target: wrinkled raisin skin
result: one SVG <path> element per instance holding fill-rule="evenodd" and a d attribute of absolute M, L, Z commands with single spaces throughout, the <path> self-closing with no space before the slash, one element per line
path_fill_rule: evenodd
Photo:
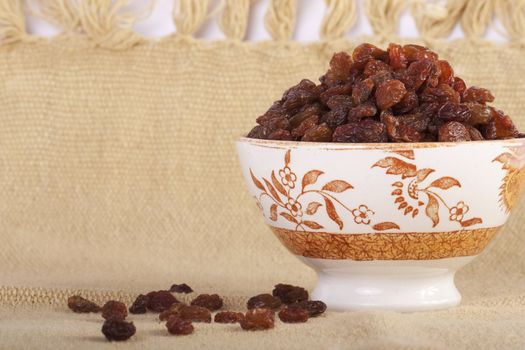
<path fill-rule="evenodd" d="M 309 312 L 305 309 L 295 304 L 289 305 L 284 307 L 278 314 L 280 320 L 286 323 L 303 323 L 308 321 L 309 316 Z"/>
<path fill-rule="evenodd" d="M 259 309 L 248 310 L 244 316 L 240 323 L 242 329 L 251 331 L 258 330 L 265 330 L 270 329 L 274 327 L 275 318 L 275 314 L 273 310 L 267 309 L 263 309 L 259 308 Z"/>
<path fill-rule="evenodd" d="M 398 80 L 389 80 L 379 84 L 376 90 L 375 95 L 377 107 L 382 110 L 388 109 L 401 101 L 407 92 L 406 88 L 402 82 Z"/>
<path fill-rule="evenodd" d="M 240 323 L 244 318 L 244 314 L 239 312 L 223 311 L 217 313 L 214 318 L 214 322 L 217 323 Z"/>
<path fill-rule="evenodd" d="M 101 311 L 101 308 L 95 303 L 80 296 L 76 295 L 75 295 L 68 298 L 68 306 L 73 312 L 78 313 L 97 313 Z"/>
<path fill-rule="evenodd" d="M 191 305 L 204 307 L 210 310 L 210 311 L 214 311 L 218 310 L 223 307 L 223 301 L 221 297 L 219 295 L 215 294 L 201 294 L 191 301 Z"/>
<path fill-rule="evenodd" d="M 167 309 L 172 305 L 179 302 L 170 292 L 165 290 L 159 291 L 153 291 L 147 294 L 148 300 L 147 307 L 150 311 L 157 312 L 161 312 Z"/>
<path fill-rule="evenodd" d="M 166 323 L 166 327 L 169 333 L 173 335 L 188 335 L 192 333 L 193 333 L 194 329 L 192 322 L 187 320 L 183 320 L 175 316 L 173 316 L 168 319 Z"/>
<path fill-rule="evenodd" d="M 304 288 L 287 284 L 276 284 L 272 292 L 272 295 L 279 298 L 283 304 L 291 304 L 297 302 L 303 301 L 309 299 L 309 294 Z"/>
<path fill-rule="evenodd" d="M 102 332 L 107 339 L 111 341 L 124 341 L 132 337 L 136 332 L 136 328 L 132 322 L 121 321 L 117 320 L 106 320 L 102 327 Z"/>
<path fill-rule="evenodd" d="M 140 294 L 135 300 L 131 306 L 130 305 L 129 312 L 132 314 L 143 314 L 147 312 L 147 306 L 149 299 L 146 295 Z"/>
<path fill-rule="evenodd" d="M 117 301 L 111 300 L 106 302 L 102 308 L 102 317 L 107 320 L 123 320 L 127 317 L 128 311 L 126 306 L 124 303 Z"/>
<path fill-rule="evenodd" d="M 193 290 L 190 286 L 185 283 L 181 283 L 183 284 L 173 284 L 170 288 L 170 292 L 175 293 L 181 293 L 188 294 L 193 292 Z"/>
<path fill-rule="evenodd" d="M 297 303 L 291 304 L 291 306 L 303 308 L 304 309 L 308 311 L 309 317 L 316 317 L 322 314 L 326 311 L 327 307 L 325 303 L 321 301 L 317 301 L 310 300 L 306 301 L 302 301 Z"/>
<path fill-rule="evenodd" d="M 440 127 L 439 132 L 439 142 L 455 142 L 470 141 L 470 134 L 467 129 L 466 126 L 458 122 L 452 121 L 444 124 Z"/>

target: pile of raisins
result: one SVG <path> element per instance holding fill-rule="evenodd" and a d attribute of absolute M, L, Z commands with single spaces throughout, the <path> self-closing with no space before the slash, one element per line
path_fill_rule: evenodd
<path fill-rule="evenodd" d="M 504 139 L 522 137 L 508 115 L 486 103 L 494 102 L 494 97 L 489 90 L 474 86 L 468 87 L 460 77 L 455 76 L 451 65 L 445 60 L 440 60 L 436 53 L 423 46 L 390 44 L 386 51 L 366 43 L 356 47 L 351 56 L 345 52 L 335 53 L 330 62 L 330 68 L 320 79 L 320 85 L 306 79 L 292 87 L 262 115 L 256 119 L 258 124 L 248 134 L 248 138 L 321 142 L 368 143 L 401 142 L 448 142 Z"/>
<path fill-rule="evenodd" d="M 194 330 L 193 322 L 212 323 L 212 312 L 219 310 L 223 307 L 223 300 L 218 294 L 201 294 L 191 300 L 190 305 L 186 305 L 175 298 L 171 293 L 193 293 L 192 288 L 185 284 L 174 285 L 168 290 L 153 291 L 146 294 L 139 294 L 128 310 L 124 303 L 114 300 L 110 300 L 101 307 L 95 303 L 77 295 L 68 298 L 68 308 L 77 313 L 101 313 L 105 320 L 102 326 L 102 333 L 109 341 L 124 341 L 132 337 L 137 332 L 134 323 L 126 321 L 129 309 L 129 314 L 143 314 L 149 311 L 159 313 L 159 320 L 165 322 L 165 326 L 169 334 L 180 336 L 192 334 Z M 239 324 L 241 328 L 248 331 L 259 330 L 266 330 L 274 328 L 276 311 L 281 321 L 287 323 L 300 323 L 307 322 L 309 318 L 318 316 L 326 312 L 326 305 L 321 301 L 315 301 L 309 300 L 309 293 L 303 288 L 286 284 L 277 284 L 271 294 L 267 293 L 254 296 L 247 301 L 247 312 L 221 311 L 217 312 L 213 318 L 214 323 Z"/>

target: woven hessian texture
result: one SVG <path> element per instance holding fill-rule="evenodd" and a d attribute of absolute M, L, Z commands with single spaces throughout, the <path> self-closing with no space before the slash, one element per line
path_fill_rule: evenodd
<path fill-rule="evenodd" d="M 227 296 L 227 306 L 240 309 L 249 295 L 270 290 L 275 283 L 285 281 L 311 287 L 316 283 L 314 273 L 288 253 L 264 224 L 243 183 L 234 148 L 235 139 L 253 126 L 254 120 L 287 88 L 303 78 L 317 79 L 326 69 L 329 58 L 336 49 L 351 49 L 355 45 L 345 40 L 329 44 L 207 42 L 171 37 L 154 44 L 149 42 L 121 51 L 94 48 L 80 39 L 59 39 L 20 44 L 2 49 L 0 56 L 0 277 L 0 348 L 85 348 L 112 346 L 101 341 L 99 317 L 68 314 L 64 302 L 69 294 L 78 290 L 100 302 L 114 296 L 128 302 L 138 292 L 169 287 L 170 283 L 187 282 L 200 292 L 216 291 Z M 134 317 L 140 332 L 127 348 L 200 348 L 216 344 L 216 348 L 366 348 L 516 348 L 525 344 L 525 277 L 524 200 L 521 200 L 507 226 L 487 251 L 458 274 L 457 283 L 464 297 L 462 306 L 447 311 L 409 314 L 386 312 L 333 313 L 304 325 L 280 325 L 269 333 L 242 333 L 237 326 L 199 325 L 193 337 L 171 339 L 152 314 Z M 495 105 L 513 116 L 521 130 L 525 130 L 525 64 L 523 48 L 462 41 L 430 41 L 425 43 L 451 61 L 456 72 L 470 84 L 491 88 L 496 98 Z M 36 335 L 27 339 L 28 329 Z"/>

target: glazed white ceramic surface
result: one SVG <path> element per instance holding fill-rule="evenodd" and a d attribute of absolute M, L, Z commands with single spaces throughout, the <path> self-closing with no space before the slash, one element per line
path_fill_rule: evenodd
<path fill-rule="evenodd" d="M 259 206 L 269 226 L 288 249 L 318 273 L 320 279 L 312 297 L 326 302 L 329 308 L 337 310 L 376 308 L 409 311 L 445 308 L 459 304 L 461 297 L 454 284 L 454 273 L 484 249 L 507 219 L 525 180 L 525 139 L 455 143 L 369 144 L 307 143 L 240 138 L 236 144 L 243 173 L 249 190 Z"/>

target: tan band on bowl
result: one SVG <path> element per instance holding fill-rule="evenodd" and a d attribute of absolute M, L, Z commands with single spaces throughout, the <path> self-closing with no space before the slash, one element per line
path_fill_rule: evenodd
<path fill-rule="evenodd" d="M 340 234 L 321 232 L 309 232 L 289 230 L 280 228 L 272 227 L 273 232 L 286 247 L 294 254 L 312 258 L 335 259 L 348 259 L 360 261 L 373 260 L 426 260 L 475 255 L 481 252 L 496 234 L 500 227 L 444 232 L 414 233 L 383 233 L 361 234 Z"/>

